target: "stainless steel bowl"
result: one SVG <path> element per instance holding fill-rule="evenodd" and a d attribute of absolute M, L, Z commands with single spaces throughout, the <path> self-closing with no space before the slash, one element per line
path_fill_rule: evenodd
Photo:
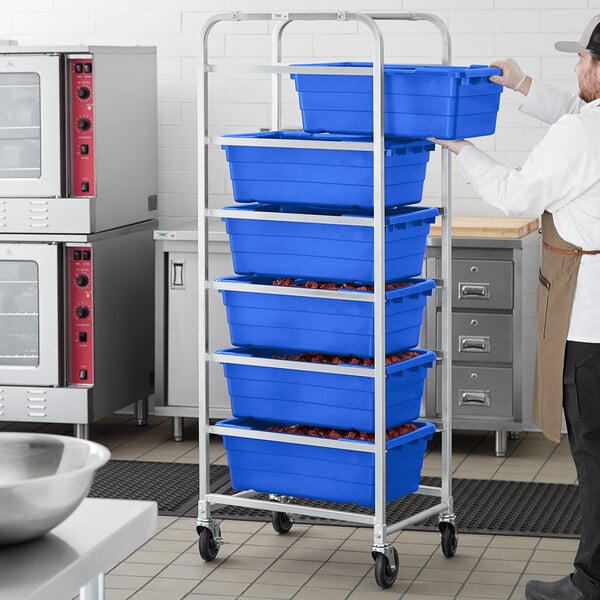
<path fill-rule="evenodd" d="M 47 434 L 0 432 L 0 545 L 20 543 L 42 536 L 69 516 L 89 492 L 97 469 L 110 459 L 110 450 L 99 444 L 86 440 L 64 436 Z"/>

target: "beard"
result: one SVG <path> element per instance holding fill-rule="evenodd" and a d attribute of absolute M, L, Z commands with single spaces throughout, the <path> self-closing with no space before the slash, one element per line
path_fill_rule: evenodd
<path fill-rule="evenodd" d="M 596 99 L 600 98 L 600 82 L 598 78 L 594 75 L 589 75 L 589 74 L 579 81 L 579 97 L 587 103 L 591 102 Z"/>
<path fill-rule="evenodd" d="M 599 91 L 595 93 L 592 92 L 588 89 L 583 89 L 580 85 L 579 96 L 584 102 L 588 103 L 598 98 L 600 98 L 600 91 Z"/>

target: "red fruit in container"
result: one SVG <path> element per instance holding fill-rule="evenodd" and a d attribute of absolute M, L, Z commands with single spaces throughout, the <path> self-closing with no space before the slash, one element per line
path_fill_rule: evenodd
<path fill-rule="evenodd" d="M 280 433 L 287 433 L 301 435 L 308 435 L 314 437 L 322 437 L 332 439 L 337 439 L 342 438 L 354 440 L 373 442 L 375 437 L 373 433 L 354 430 L 343 430 L 315 427 L 299 424 L 285 426 L 272 426 L 268 428 L 268 431 Z M 388 440 L 413 431 L 418 427 L 413 423 L 406 423 L 404 424 L 387 430 L 386 437 Z"/>

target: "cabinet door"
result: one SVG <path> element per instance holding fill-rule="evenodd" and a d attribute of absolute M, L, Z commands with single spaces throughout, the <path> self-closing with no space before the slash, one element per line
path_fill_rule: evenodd
<path fill-rule="evenodd" d="M 165 394 L 165 404 L 174 409 L 178 406 L 198 408 L 198 383 L 199 347 L 198 333 L 199 329 L 198 314 L 198 264 L 197 243 L 193 241 L 182 242 L 191 249 L 170 249 L 165 255 L 164 295 L 166 304 L 165 311 L 166 316 L 165 347 L 166 354 L 164 361 L 166 371 Z M 228 418 L 231 414 L 226 382 L 221 364 L 209 363 L 209 412 L 211 418 Z M 209 298 L 209 310 L 211 322 L 209 324 L 209 351 L 213 352 L 231 345 L 224 306 L 219 293 L 210 293 Z M 209 254 L 209 280 L 229 274 L 233 271 L 230 254 L 221 244 L 214 243 Z"/>
<path fill-rule="evenodd" d="M 198 261 L 196 252 L 169 252 L 166 267 L 166 295 L 168 320 L 167 335 L 167 396 L 169 405 L 198 406 Z"/>

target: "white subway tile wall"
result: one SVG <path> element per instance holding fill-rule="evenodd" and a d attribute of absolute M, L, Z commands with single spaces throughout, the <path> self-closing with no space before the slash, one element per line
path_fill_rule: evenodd
<path fill-rule="evenodd" d="M 198 33 L 210 15 L 235 11 L 385 11 L 434 13 L 447 23 L 452 37 L 452 65 L 487 64 L 495 56 L 513 56 L 531 76 L 541 77 L 564 90 L 577 91 L 573 69 L 576 58 L 553 50 L 557 39 L 577 39 L 588 20 L 600 9 L 600 0 L 369 0 L 278 0 L 270 2 L 249 0 L 107 0 L 4 0 L 0 9 L 0 37 L 17 40 L 20 45 L 65 44 L 86 44 L 155 45 L 158 53 L 159 200 L 160 216 L 197 216 L 197 62 Z M 271 127 L 271 77 L 242 72 L 234 74 L 210 74 L 209 136 Z M 287 28 L 282 46 L 284 62 L 335 60 L 370 60 L 372 40 L 366 29 L 355 22 L 301 22 Z M 519 166 L 535 143 L 544 135 L 546 125 L 519 113 L 519 95 L 508 90 L 502 94 L 496 134 L 475 140 L 478 145 L 508 166 Z M 210 34 L 208 48 L 211 61 L 244 64 L 269 62 L 271 51 L 271 27 L 267 22 L 219 23 Z M 385 34 L 386 62 L 437 63 L 441 57 L 441 45 L 438 33 L 429 23 L 379 22 Z M 231 190 L 223 152 L 218 148 L 209 149 L 209 187 L 211 207 L 232 203 Z M 500 214 L 483 203 L 465 185 L 457 166 L 453 167 L 454 214 Z M 290 79 L 283 77 L 283 127 L 301 128 L 297 99 Z M 439 206 L 439 152 L 432 154 L 422 203 Z"/>

